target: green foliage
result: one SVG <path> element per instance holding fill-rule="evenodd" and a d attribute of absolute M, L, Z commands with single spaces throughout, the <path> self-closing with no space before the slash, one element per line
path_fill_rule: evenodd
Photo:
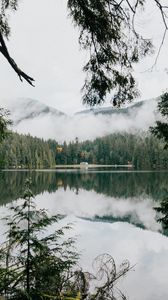
<path fill-rule="evenodd" d="M 155 126 L 150 129 L 153 135 L 154 135 L 159 139 L 163 141 L 164 148 L 167 149 L 168 147 L 168 94 L 167 92 L 162 95 L 160 100 L 158 103 L 158 109 L 164 119 L 163 121 L 157 121 Z M 167 236 L 168 234 L 168 199 L 166 196 L 160 203 L 160 207 L 155 207 L 154 209 L 161 215 L 158 219 L 158 223 L 159 221 L 162 225 L 163 231 Z"/>
<path fill-rule="evenodd" d="M 161 223 L 162 227 L 162 230 L 163 234 L 167 235 L 168 237 L 168 198 L 166 197 L 167 198 L 163 198 L 160 203 L 160 206 L 156 207 L 154 207 L 155 211 L 157 211 L 158 215 L 157 217 L 157 221 Z"/>
<path fill-rule="evenodd" d="M 1 160 L 1 166 L 7 168 L 34 168 L 38 169 L 43 168 L 51 168 L 55 166 L 55 157 L 54 153 L 50 148 L 48 143 L 43 140 L 38 138 L 34 138 L 28 135 L 11 134 L 9 138 L 6 138 L 4 142 L 0 146 Z M 56 148 L 56 142 L 55 145 Z"/>
<path fill-rule="evenodd" d="M 1 33 L 6 37 L 8 38 L 10 33 L 10 29 L 8 21 L 8 11 L 11 10 L 16 11 L 16 10 L 18 6 L 18 0 L 1 0 L 0 3 L 0 33 Z"/>
<path fill-rule="evenodd" d="M 3 141 L 8 134 L 9 133 L 8 129 L 8 125 L 12 124 L 11 123 L 11 121 L 9 119 L 9 112 L 1 108 L 0 109 L 0 144 Z"/>
<path fill-rule="evenodd" d="M 165 121 L 157 121 L 155 127 L 151 127 L 151 131 L 155 136 L 164 141 L 165 147 L 166 148 L 168 148 L 168 94 L 166 91 L 161 97 L 160 101 L 158 103 L 158 109 Z"/>
<path fill-rule="evenodd" d="M 94 191 L 99 194 L 105 195 L 111 197 L 128 199 L 126 198 L 139 198 L 144 196 L 148 198 L 151 198 L 155 201 L 159 201 L 167 196 L 168 192 L 167 179 L 167 173 L 163 172 L 106 172 L 109 169 L 105 169 L 105 172 L 95 172 L 90 171 L 84 172 L 58 172 L 24 171 L 20 172 L 16 171 L 5 171 L 0 172 L 0 205 L 4 205 L 22 197 L 23 191 L 23 186 L 27 176 L 31 176 L 33 182 L 31 188 L 35 196 L 47 192 L 50 194 L 55 193 L 58 189 L 69 190 L 73 193 L 80 194 L 81 190 Z M 116 171 L 121 169 L 112 169 Z"/>
<path fill-rule="evenodd" d="M 161 96 L 161 99 L 158 103 L 158 108 L 161 114 L 166 117 L 167 120 L 168 118 L 168 94 L 167 92 L 165 93 Z"/>
<path fill-rule="evenodd" d="M 159 222 L 161 222 L 164 228 L 164 229 L 168 229 L 168 199 L 166 198 L 161 201 L 161 206 L 159 207 L 155 207 L 155 210 L 160 213 L 161 213 L 161 215 L 158 219 Z"/>
<path fill-rule="evenodd" d="M 79 164 L 81 162 L 86 161 L 91 164 L 100 164 L 125 165 L 132 163 L 136 169 L 168 169 L 168 153 L 166 149 L 164 149 L 164 143 L 156 138 L 149 134 L 142 134 L 116 133 L 102 138 L 98 138 L 93 141 L 86 141 L 81 143 L 77 140 L 68 144 L 65 142 L 60 146 L 56 141 L 52 140 L 45 141 L 38 138 L 34 138 L 29 135 L 21 135 L 13 133 L 0 145 L 1 161 L 0 166 L 4 168 L 26 168 L 30 169 L 53 168 L 57 165 Z"/>
<path fill-rule="evenodd" d="M 47 229 L 62 217 L 58 215 L 50 217 L 44 209 L 37 210 L 30 187 L 30 179 L 26 181 L 26 188 L 24 193 L 23 200 L 19 205 L 11 206 L 11 215 L 5 219 L 9 228 L 6 233 L 6 241 L 0 247 L 0 294 L 4 299 L 23 300 L 41 300 L 54 299 L 61 300 L 84 299 L 84 298 L 100 300 L 100 299 L 113 300 L 119 299 L 125 297 L 115 286 L 119 279 L 124 276 L 130 269 L 130 265 L 128 261 L 123 262 L 118 269 L 113 258 L 107 254 L 101 255 L 96 258 L 93 265 L 96 274 L 84 272 L 76 265 L 78 259 L 78 255 L 73 249 L 74 242 L 71 238 L 65 239 L 64 234 L 65 230 L 70 228 L 67 226 L 57 229 L 51 234 Z M 92 280 L 96 281 L 96 285 L 94 293 L 89 292 Z"/>
<path fill-rule="evenodd" d="M 93 141 L 87 141 L 76 144 L 76 142 L 72 142 L 67 145 L 65 149 L 63 144 L 62 146 L 63 150 L 58 156 L 56 152 L 56 164 L 72 164 L 79 163 L 83 161 L 86 161 L 91 164 L 101 164 L 106 165 L 110 164 L 115 165 L 126 165 L 130 163 L 133 164 L 136 169 L 164 169 L 168 168 L 168 154 L 167 150 L 163 150 L 164 144 L 156 138 L 151 135 L 147 133 L 140 134 L 138 133 L 134 134 L 126 133 L 115 133 L 101 138 L 97 138 Z"/>
<path fill-rule="evenodd" d="M 112 98 L 112 104 L 120 106 L 123 102 L 132 100 L 139 94 L 135 78 L 133 74 L 134 68 L 134 64 L 139 62 L 144 56 L 149 55 L 153 52 L 153 48 L 151 40 L 145 38 L 139 34 L 136 28 L 136 24 L 135 19 L 139 12 L 147 7 L 147 1 L 143 0 L 132 1 L 124 0 L 119 1 L 113 0 L 68 0 L 67 4 L 69 13 L 75 25 L 79 28 L 80 34 L 79 41 L 81 48 L 88 50 L 89 55 L 89 59 L 84 68 L 86 75 L 86 79 L 83 88 L 83 102 L 93 106 L 104 102 L 108 96 Z M 1 0 L 0 15 L 0 51 L 17 74 L 21 81 L 26 80 L 29 84 L 33 85 L 34 79 L 22 71 L 17 65 L 10 55 L 5 42 L 4 37 L 8 38 L 10 33 L 10 27 L 8 21 L 8 12 L 17 10 L 19 0 Z M 160 50 L 165 38 L 165 34 L 168 27 L 166 18 L 167 6 L 156 0 L 151 1 L 158 9 L 165 27 L 165 32 L 155 61 L 159 57 Z"/>
<path fill-rule="evenodd" d="M 25 194 L 24 192 L 23 202 L 11 207 L 11 215 L 6 219 L 8 228 L 6 241 L 1 245 L 0 252 L 0 295 L 4 296 L 7 299 L 23 300 L 24 299 L 34 300 L 43 299 L 60 299 L 62 290 L 65 289 L 71 275 L 72 268 L 76 263 L 78 256 L 72 247 L 74 242 L 72 239 L 67 239 L 63 238 L 65 230 L 70 228 L 67 226 L 56 229 L 53 233 L 49 234 L 46 229 L 62 217 L 58 215 L 50 217 L 44 209 L 37 210 L 35 203 L 32 199 L 33 195 L 30 189 L 30 180 L 27 180 Z"/>
<path fill-rule="evenodd" d="M 9 132 L 8 127 L 11 123 L 11 121 L 9 119 L 9 113 L 8 111 L 1 108 L 0 109 L 0 145 L 2 141 L 8 136 Z M 1 151 L 0 153 L 0 166 L 4 164 L 3 158 L 1 154 Z"/>
<path fill-rule="evenodd" d="M 144 56 L 151 53 L 152 47 L 151 41 L 148 39 L 144 39 L 141 35 L 136 32 L 134 25 L 135 12 L 145 6 L 145 1 L 136 1 L 136 3 L 131 6 L 128 1 L 124 1 L 90 0 L 85 1 L 81 0 L 69 0 L 68 5 L 69 11 L 74 23 L 80 30 L 79 42 L 81 47 L 89 50 L 90 56 L 89 60 L 85 66 L 84 69 L 87 75 L 83 89 L 84 94 L 83 98 L 83 102 L 93 106 L 104 102 L 107 95 L 114 91 L 113 104 L 118 106 L 125 101 L 130 101 L 138 95 L 138 92 L 135 79 L 133 76 L 133 64 L 138 62 Z"/>

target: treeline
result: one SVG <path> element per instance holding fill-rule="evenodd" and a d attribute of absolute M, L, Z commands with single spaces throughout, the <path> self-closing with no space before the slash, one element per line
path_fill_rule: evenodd
<path fill-rule="evenodd" d="M 136 169 L 168 169 L 168 150 L 165 150 L 163 142 L 162 142 L 155 137 L 149 133 L 139 133 L 135 134 L 125 133 L 117 133 L 101 138 L 95 139 L 92 143 L 88 142 L 83 143 L 82 146 L 84 158 L 90 163 L 111 164 L 124 165 L 129 163 L 133 164 Z"/>
<path fill-rule="evenodd" d="M 55 153 L 50 147 L 49 143 L 39 138 L 33 137 L 29 135 L 18 134 L 16 133 L 11 133 L 4 141 L 0 146 L 0 166 L 3 168 L 31 168 L 29 169 L 36 168 L 51 168 L 55 166 Z"/>
<path fill-rule="evenodd" d="M 78 139 L 74 142 L 68 144 L 64 143 L 61 147 L 60 152 L 56 156 L 56 160 L 57 164 L 77 164 L 83 161 L 85 161 L 91 164 L 103 164 L 122 165 L 133 164 L 136 169 L 168 169 L 168 150 L 165 150 L 162 142 L 155 137 L 148 133 L 139 133 L 135 134 L 127 133 L 115 133 L 102 138 L 98 138 L 93 141 L 86 141 L 82 143 L 78 143 Z"/>
<path fill-rule="evenodd" d="M 165 150 L 162 142 L 155 137 L 149 134 L 142 134 L 118 133 L 112 134 L 102 138 L 98 138 L 92 141 L 79 142 L 77 137 L 74 142 L 59 144 L 53 140 L 43 141 L 45 140 L 27 135 L 20 135 L 16 133 L 12 133 L 0 146 L 0 164 L 1 168 L 53 168 L 57 165 L 79 164 L 82 162 L 87 162 L 90 164 L 105 164 L 120 165 L 133 164 L 136 169 L 168 169 L 168 150 Z"/>

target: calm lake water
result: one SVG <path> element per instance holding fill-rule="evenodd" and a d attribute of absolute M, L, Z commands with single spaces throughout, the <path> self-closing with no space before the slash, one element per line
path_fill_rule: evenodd
<path fill-rule="evenodd" d="M 67 170 L 29 172 L 23 171 L 0 171 L 0 213 L 2 217 L 6 213 L 6 208 L 11 202 L 20 198 L 23 193 L 25 179 L 30 175 L 33 182 L 32 189 L 36 197 L 37 205 L 46 208 L 54 214 L 59 213 L 67 215 L 61 222 L 64 224 L 71 222 L 73 225 L 72 235 L 77 236 L 77 247 L 82 254 L 81 259 L 81 263 L 84 268 L 90 269 L 93 259 L 99 254 L 104 253 L 108 253 L 112 255 L 118 265 L 127 258 L 134 267 L 120 283 L 120 288 L 127 295 L 129 300 L 163 300 L 168 299 L 168 290 L 167 286 L 168 278 L 168 238 L 161 233 L 161 226 L 156 220 L 156 213 L 153 207 L 158 206 L 160 201 L 168 195 L 168 172 L 131 172 L 127 171 L 91 170 L 84 171 L 74 170 Z"/>

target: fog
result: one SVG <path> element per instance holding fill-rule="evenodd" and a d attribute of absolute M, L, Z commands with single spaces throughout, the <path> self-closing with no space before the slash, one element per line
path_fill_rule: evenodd
<path fill-rule="evenodd" d="M 46 113 L 40 112 L 40 109 L 45 108 L 44 104 L 35 101 L 32 107 L 21 105 L 11 109 L 11 117 L 14 121 L 13 129 L 19 133 L 27 134 L 30 133 L 31 135 L 46 139 L 50 138 L 55 139 L 60 143 L 65 140 L 68 142 L 73 140 L 77 137 L 81 141 L 89 139 L 93 140 L 97 137 L 101 137 L 115 132 L 133 132 L 142 130 L 145 131 L 149 129 L 149 126 L 153 125 L 158 117 L 157 108 L 157 103 L 156 99 L 150 100 L 144 101 L 144 104 L 137 108 L 132 108 L 128 114 L 120 113 L 117 112 L 110 115 L 108 114 L 102 114 L 96 115 L 92 113 L 74 114 L 73 116 L 59 115 L 57 111 L 56 111 L 55 115 L 52 110 Z M 10 105 L 8 105 L 9 109 Z"/>

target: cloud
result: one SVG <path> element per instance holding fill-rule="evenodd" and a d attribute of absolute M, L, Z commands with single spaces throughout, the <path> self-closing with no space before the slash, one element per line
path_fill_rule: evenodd
<path fill-rule="evenodd" d="M 109 213 L 113 213 L 116 215 L 122 215 L 128 212 L 135 212 L 144 223 L 148 223 L 149 228 L 153 229 L 151 224 L 154 224 L 153 215 L 153 200 L 149 198 L 140 198 L 135 200 L 134 198 L 126 199 L 119 198 L 119 199 L 98 195 L 94 192 L 88 192 L 80 189 L 80 197 L 72 190 L 67 189 L 66 194 L 61 188 L 55 193 L 50 193 L 46 192 L 36 197 L 37 207 L 47 208 L 52 214 L 59 213 L 69 214 L 59 223 L 52 227 L 52 231 L 65 224 L 71 223 L 73 229 L 67 232 L 65 236 L 73 236 L 77 237 L 76 245 L 77 249 L 81 254 L 80 259 L 80 264 L 84 269 L 93 273 L 92 263 L 94 258 L 99 254 L 108 253 L 115 259 L 117 266 L 121 264 L 123 260 L 128 259 L 134 268 L 118 283 L 117 287 L 127 294 L 130 299 L 142 300 L 163 300 L 168 298 L 167 283 L 168 257 L 168 238 L 157 232 L 153 232 L 148 230 L 143 230 L 125 222 L 116 222 L 112 224 L 108 223 L 86 221 L 75 216 L 93 216 L 97 214 L 101 215 Z M 1 216 L 2 216 L 8 208 L 1 208 Z M 1 220 L 2 233 L 4 230 L 4 225 Z"/>
<path fill-rule="evenodd" d="M 106 216 L 111 216 L 115 218 L 123 218 L 128 215 L 131 216 L 131 221 L 136 224 L 142 224 L 146 228 L 152 230 L 157 231 L 161 229 L 161 225 L 156 221 L 155 216 L 156 214 L 153 208 L 156 205 L 153 199 L 143 195 L 143 196 L 136 198 L 117 198 L 105 196 L 97 193 L 93 191 L 87 191 L 80 188 L 79 195 L 77 195 L 75 190 L 71 190 L 68 188 L 65 194 L 63 189 L 60 188 L 56 193 L 50 193 L 46 192 L 37 196 L 36 200 L 39 206 L 46 207 L 51 211 L 55 213 L 59 213 L 65 215 L 73 215 L 79 217 L 93 219 L 97 216 L 101 217 Z M 45 203 L 47 198 L 47 204 Z"/>
<path fill-rule="evenodd" d="M 151 100 L 149 101 L 145 101 L 143 105 L 136 110 L 132 108 L 132 112 L 128 114 L 118 113 L 114 113 L 110 115 L 102 115 L 104 114 L 95 115 L 91 113 L 85 114 L 79 114 L 72 116 L 55 116 L 51 113 L 46 114 L 42 114 L 34 118 L 28 119 L 24 118 L 24 113 L 22 109 L 18 110 L 19 111 L 15 110 L 14 118 L 19 118 L 24 119 L 13 128 L 19 133 L 23 133 L 25 134 L 30 133 L 31 135 L 47 139 L 51 138 L 57 140 L 58 142 L 62 142 L 65 140 L 68 142 L 74 140 L 77 136 L 81 142 L 88 139 L 92 140 L 96 138 L 116 132 L 133 132 L 141 130 L 148 130 L 150 126 L 154 124 L 156 120 L 156 108 L 157 104 L 156 100 Z M 36 112 L 37 108 L 35 104 L 34 108 L 34 112 Z"/>
<path fill-rule="evenodd" d="M 108 253 L 112 255 L 116 261 L 117 267 L 121 264 L 123 260 L 128 259 L 134 268 L 121 280 L 117 286 L 128 295 L 128 299 L 145 300 L 150 300 L 167 299 L 168 295 L 167 286 L 168 252 L 168 242 L 167 238 L 159 234 L 137 228 L 132 225 L 125 223 L 120 223 L 120 222 L 112 224 L 102 223 L 92 223 L 78 219 L 74 219 L 69 217 L 64 222 L 75 222 L 75 231 L 78 236 L 78 247 L 82 252 L 81 263 L 85 270 L 89 268 L 92 272 L 92 260 L 98 255 L 102 253 Z"/>

